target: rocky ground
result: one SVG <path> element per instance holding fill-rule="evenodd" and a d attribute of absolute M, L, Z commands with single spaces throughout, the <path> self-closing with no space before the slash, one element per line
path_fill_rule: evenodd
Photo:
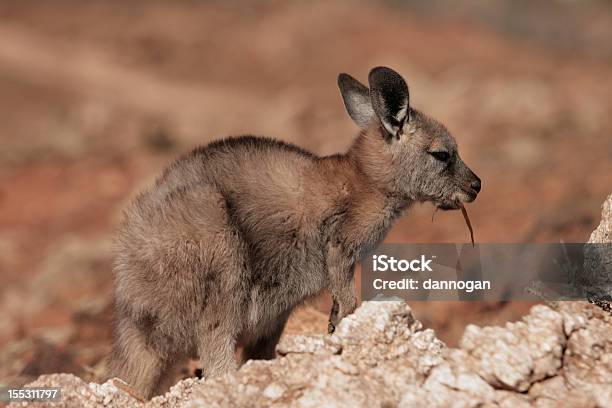
<path fill-rule="evenodd" d="M 210 381 L 191 379 L 182 380 L 166 394 L 145 402 L 136 398 L 130 389 L 115 379 L 102 384 L 88 383 L 70 374 L 44 375 L 28 386 L 62 388 L 62 402 L 39 406 L 92 407 L 248 407 L 254 406 L 341 407 L 465 407 L 488 406 L 517 407 L 529 406 L 546 407 L 568 406 L 581 407 L 608 407 L 612 402 L 612 315 L 587 302 L 562 302 L 551 306 L 537 305 L 521 321 L 501 327 L 468 326 L 457 348 L 447 348 L 430 329 L 423 330 L 422 324 L 415 319 L 409 306 L 402 302 L 364 302 L 355 314 L 344 320 L 333 335 L 286 335 L 276 349 L 280 357 L 270 361 L 250 361 L 234 374 Z"/>
<path fill-rule="evenodd" d="M 449 348 L 415 318 L 410 307 L 404 302 L 362 302 L 355 313 L 342 321 L 333 335 L 284 335 L 277 347 L 278 358 L 268 361 L 249 361 L 236 372 L 219 379 L 186 379 L 173 386 L 170 391 L 147 402 L 140 400 L 131 388 L 116 378 L 102 384 L 88 383 L 70 374 L 46 375 L 27 385 L 41 387 L 62 387 L 62 402 L 48 406 L 83 407 L 248 407 L 252 406 L 341 407 L 473 407 L 480 406 L 521 407 L 610 407 L 612 399 L 612 313 L 585 301 L 563 301 L 534 306 L 520 321 L 502 326 L 481 327 L 468 325 L 457 348 Z M 604 204 L 603 219 L 591 237 L 591 242 L 612 243 L 612 194 Z"/>

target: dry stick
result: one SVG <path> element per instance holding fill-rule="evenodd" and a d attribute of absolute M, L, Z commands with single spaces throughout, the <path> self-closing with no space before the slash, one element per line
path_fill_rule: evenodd
<path fill-rule="evenodd" d="M 473 248 L 474 246 L 474 237 L 473 230 L 467 211 L 463 205 L 461 207 L 461 211 L 463 215 L 465 221 L 470 232 L 470 235 Z"/>
<path fill-rule="evenodd" d="M 461 206 L 461 210 L 465 221 L 467 225 L 470 232 L 470 235 L 473 248 L 475 244 L 474 241 L 474 237 L 473 230 L 467 211 L 464 206 Z M 432 214 L 432 222 L 434 221 L 434 217 L 438 209 L 437 206 Z"/>

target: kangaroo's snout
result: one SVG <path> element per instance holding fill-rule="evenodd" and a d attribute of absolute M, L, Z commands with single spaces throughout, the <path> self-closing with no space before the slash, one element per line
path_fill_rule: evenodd
<path fill-rule="evenodd" d="M 471 180 L 469 184 L 470 189 L 469 193 L 471 197 L 472 195 L 474 200 L 475 199 L 477 195 L 481 190 L 481 180 L 474 172 L 470 170 Z"/>
<path fill-rule="evenodd" d="M 464 193 L 461 201 L 468 203 L 472 202 L 476 199 L 478 194 L 481 190 L 482 185 L 481 180 L 474 172 L 468 169 L 469 174 L 468 179 L 464 185 L 463 190 Z"/>
<path fill-rule="evenodd" d="M 481 181 L 479 177 L 475 175 L 474 175 L 476 179 L 471 184 L 471 188 L 477 193 L 479 193 L 481 189 Z"/>

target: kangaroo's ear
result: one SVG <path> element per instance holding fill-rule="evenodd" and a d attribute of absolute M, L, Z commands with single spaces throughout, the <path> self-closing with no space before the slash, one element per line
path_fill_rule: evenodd
<path fill-rule="evenodd" d="M 338 77 L 338 85 L 347 111 L 355 123 L 361 128 L 365 128 L 370 123 L 371 119 L 374 115 L 374 111 L 371 104 L 369 89 L 351 76 L 342 72 Z"/>
<path fill-rule="evenodd" d="M 369 74 L 369 79 L 371 102 L 374 110 L 384 127 L 391 137 L 399 138 L 402 133 L 403 128 L 409 119 L 409 92 L 407 84 L 404 80 L 398 73 L 391 69 L 386 67 L 378 67 L 371 70 Z"/>

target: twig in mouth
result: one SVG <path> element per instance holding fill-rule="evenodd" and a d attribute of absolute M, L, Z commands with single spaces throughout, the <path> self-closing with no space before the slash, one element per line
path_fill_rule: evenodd
<path fill-rule="evenodd" d="M 473 248 L 474 246 L 474 238 L 473 229 L 467 211 L 463 205 L 461 205 L 461 211 L 468 228 L 470 232 L 471 241 Z"/>

